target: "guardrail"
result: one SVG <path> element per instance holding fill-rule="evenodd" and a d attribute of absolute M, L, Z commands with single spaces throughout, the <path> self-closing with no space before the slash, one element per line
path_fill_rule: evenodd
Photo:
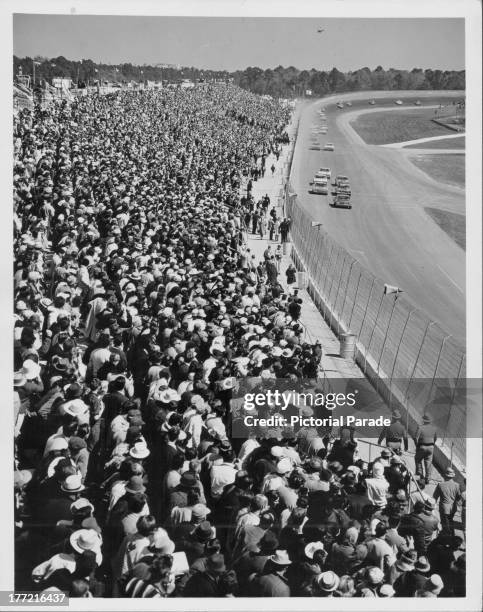
<path fill-rule="evenodd" d="M 312 220 L 299 203 L 289 183 L 284 195 L 286 215 L 291 217 L 292 258 L 297 269 L 307 272 L 308 292 L 328 323 L 336 334 L 351 333 L 356 337 L 356 361 L 370 381 L 390 407 L 402 408 L 406 415 L 406 424 L 409 431 L 415 432 L 423 414 L 431 413 L 437 427 L 439 437 L 443 439 L 443 448 L 447 464 L 451 453 L 451 462 L 462 467 L 466 465 L 466 398 L 457 392 L 466 376 L 466 354 L 464 348 L 449 334 L 405 297 L 385 293 L 383 282 L 367 270 L 320 227 L 312 227 Z M 437 401 L 443 393 L 446 402 Z"/>

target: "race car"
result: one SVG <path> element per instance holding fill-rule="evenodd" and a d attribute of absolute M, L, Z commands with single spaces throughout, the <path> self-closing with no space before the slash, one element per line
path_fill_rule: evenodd
<path fill-rule="evenodd" d="M 328 195 L 328 182 L 326 177 L 318 176 L 316 175 L 311 183 L 310 182 L 311 188 L 308 193 L 322 195 Z"/>
<path fill-rule="evenodd" d="M 330 201 L 330 206 L 334 208 L 339 208 L 352 209 L 352 205 L 351 200 L 349 195 L 341 194 L 337 194 L 333 199 L 331 203 Z"/>
<path fill-rule="evenodd" d="M 417 106 L 421 106 L 421 102 L 422 101 L 418 100 L 413 103 Z"/>
<path fill-rule="evenodd" d="M 341 183 L 349 182 L 349 178 L 345 175 L 337 175 L 333 183 L 333 185 L 337 186 L 340 182 Z"/>
<path fill-rule="evenodd" d="M 373 100 L 369 101 L 370 106 L 371 105 L 375 105 L 376 104 L 375 100 Z"/>
<path fill-rule="evenodd" d="M 399 99 L 395 101 L 396 106 L 397 105 L 401 105 L 403 104 L 402 100 Z"/>
<path fill-rule="evenodd" d="M 351 189 L 349 184 L 345 184 L 338 187 L 337 187 L 333 193 L 333 195 L 337 196 L 338 195 L 346 195 L 351 196 Z"/>
<path fill-rule="evenodd" d="M 329 182 L 331 177 L 331 172 L 330 168 L 327 168 L 323 167 L 317 172 L 316 176 L 324 176 L 326 177 Z"/>
<path fill-rule="evenodd" d="M 341 102 L 340 102 L 338 103 L 337 104 L 337 108 L 342 109 L 344 106 L 345 105 Z"/>
<path fill-rule="evenodd" d="M 352 106 L 352 102 L 348 101 L 347 103 L 346 101 L 346 106 L 350 107 Z"/>
<path fill-rule="evenodd" d="M 326 143 L 323 148 L 324 151 L 333 151 L 335 150 L 334 145 L 333 143 Z"/>

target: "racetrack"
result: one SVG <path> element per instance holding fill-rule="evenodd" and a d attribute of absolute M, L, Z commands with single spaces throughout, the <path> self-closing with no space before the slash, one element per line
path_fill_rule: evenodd
<path fill-rule="evenodd" d="M 424 209 L 430 208 L 465 215 L 465 193 L 460 187 L 442 184 L 412 164 L 403 150 L 375 145 L 367 145 L 349 125 L 358 111 L 369 109 L 368 100 L 375 99 L 377 109 L 394 108 L 394 99 L 401 98 L 407 105 L 419 98 L 423 105 L 432 105 L 464 96 L 463 92 L 360 92 L 343 96 L 335 96 L 303 105 L 292 167 L 291 182 L 300 202 L 314 220 L 322 222 L 325 230 L 368 269 L 386 283 L 400 287 L 414 306 L 423 310 L 461 343 L 465 345 L 465 252 L 434 220 Z M 351 179 L 353 210 L 332 209 L 328 204 L 330 197 L 308 194 L 309 183 L 318 169 L 323 166 L 331 167 L 333 177 L 337 174 L 345 174 Z M 318 137 L 321 145 L 329 141 L 335 144 L 335 153 L 309 150 L 313 126 L 320 126 L 319 109 L 325 107 L 329 133 Z M 336 106 L 337 101 L 352 98 L 352 107 L 339 110 Z"/>

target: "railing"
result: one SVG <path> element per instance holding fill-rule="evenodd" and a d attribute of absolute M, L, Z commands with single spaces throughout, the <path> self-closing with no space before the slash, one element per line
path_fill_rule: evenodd
<path fill-rule="evenodd" d="M 404 407 L 407 427 L 421 423 L 421 416 L 429 412 L 433 418 L 440 438 L 448 440 L 448 454 L 451 445 L 452 460 L 465 466 L 466 448 L 466 408 L 464 394 L 458 393 L 466 374 L 466 356 L 464 348 L 449 334 L 403 296 L 385 294 L 383 282 L 367 270 L 319 226 L 312 227 L 312 219 L 299 204 L 289 184 L 285 193 L 285 214 L 291 218 L 292 257 L 297 268 L 307 273 L 309 294 L 335 333 L 350 333 L 356 335 L 356 361 L 390 407 Z"/>

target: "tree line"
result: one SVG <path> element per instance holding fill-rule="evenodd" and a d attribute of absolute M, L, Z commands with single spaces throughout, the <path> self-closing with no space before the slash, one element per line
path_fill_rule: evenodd
<path fill-rule="evenodd" d="M 410 71 L 378 66 L 373 70 L 367 67 L 361 68 L 355 71 L 343 72 L 334 67 L 331 71 L 309 70 L 300 70 L 292 66 L 287 68 L 279 66 L 274 69 L 263 69 L 256 67 L 249 67 L 242 71 L 229 72 L 225 71 L 203 70 L 192 67 L 167 67 L 126 63 L 116 65 L 97 63 L 90 60 L 71 61 L 62 56 L 56 58 L 30 57 L 20 58 L 13 56 L 15 76 L 21 67 L 24 74 L 32 75 L 35 61 L 36 81 L 43 78 L 49 81 L 54 77 L 70 77 L 74 83 L 84 84 L 95 81 L 121 82 L 136 81 L 177 81 L 184 79 L 199 81 L 217 79 L 233 79 L 234 83 L 241 87 L 257 94 L 288 98 L 304 96 L 309 92 L 315 96 L 363 90 L 441 90 L 448 89 L 465 90 L 465 71 L 414 68 Z"/>
<path fill-rule="evenodd" d="M 415 68 L 410 71 L 391 68 L 387 70 L 379 66 L 373 70 L 365 67 L 355 71 L 343 72 L 334 67 L 330 72 L 315 70 L 299 70 L 293 67 L 285 68 L 280 66 L 274 69 L 262 70 L 258 68 L 250 67 L 243 71 L 234 73 L 235 81 L 242 87 L 258 94 L 267 94 L 277 97 L 289 97 L 302 96 L 308 91 L 317 96 L 328 95 L 326 94 L 366 90 L 435 90 L 446 89 L 465 90 L 465 71 L 449 71 Z"/>

